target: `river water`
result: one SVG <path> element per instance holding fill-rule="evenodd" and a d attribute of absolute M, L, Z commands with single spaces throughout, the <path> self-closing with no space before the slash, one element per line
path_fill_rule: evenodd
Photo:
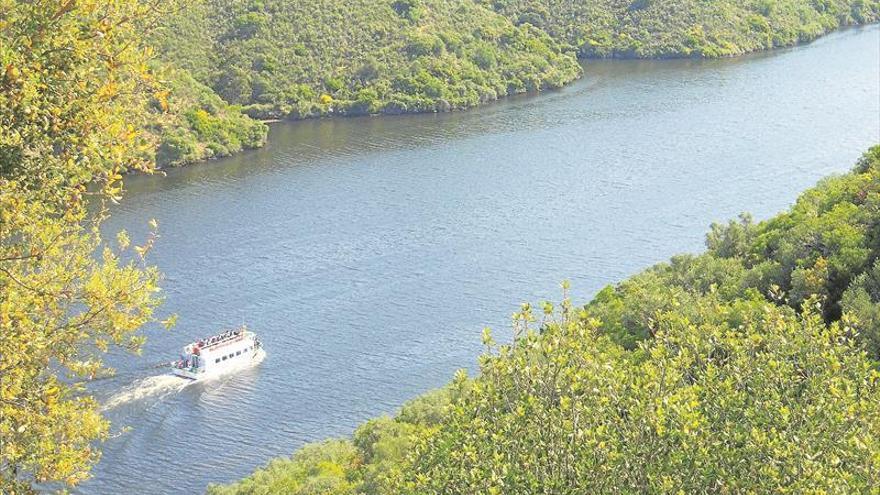
<path fill-rule="evenodd" d="M 708 225 L 747 210 L 763 219 L 787 207 L 799 193 L 825 175 L 846 171 L 863 150 L 880 138 L 880 26 L 847 30 L 797 48 L 735 59 L 707 61 L 616 61 L 588 63 L 583 79 L 559 91 L 508 100 L 472 111 L 451 114 L 321 120 L 275 125 L 266 148 L 227 159 L 169 172 L 168 177 L 129 177 L 127 196 L 106 226 L 109 234 L 124 227 L 141 239 L 150 217 L 159 221 L 161 237 L 151 259 L 165 272 L 166 311 L 179 314 L 179 325 L 170 332 L 151 328 L 143 357 L 111 357 L 119 376 L 93 384 L 113 423 L 114 437 L 103 445 L 104 457 L 79 493 L 199 493 L 210 482 L 230 482 L 310 441 L 346 434 L 366 418 L 396 410 L 408 398 L 446 383 L 457 368 L 475 369 L 482 326 L 492 326 L 501 337 L 520 302 L 560 298 L 559 281 L 571 279 L 575 302 L 585 302 L 599 289 L 677 253 L 700 251 Z M 185 387 L 162 376 L 154 364 L 174 358 L 184 344 L 224 327 L 245 323 L 260 335 L 269 354 L 260 366 L 234 377 Z"/>

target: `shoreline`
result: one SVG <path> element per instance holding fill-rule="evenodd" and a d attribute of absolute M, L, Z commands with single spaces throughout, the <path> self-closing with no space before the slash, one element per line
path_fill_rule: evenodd
<path fill-rule="evenodd" d="M 259 119 L 254 117 L 254 120 L 268 126 L 275 124 L 288 124 L 325 119 L 393 117 L 438 114 L 442 114 L 471 111 L 515 98 L 535 96 L 554 91 L 564 89 L 584 77 L 589 64 L 596 61 L 611 62 L 662 62 L 682 61 L 705 62 L 721 60 L 735 60 L 764 55 L 769 55 L 811 45 L 830 36 L 852 30 L 867 28 L 880 25 L 880 21 L 863 24 L 847 24 L 826 32 L 811 39 L 799 41 L 797 43 L 749 51 L 738 54 L 714 57 L 674 55 L 652 57 L 620 56 L 613 54 L 607 57 L 575 57 L 582 69 L 578 76 L 557 87 L 550 87 L 534 90 L 530 90 L 509 94 L 468 107 L 451 107 L 445 110 L 365 113 L 332 113 L 299 117 L 286 117 Z M 266 142 L 258 148 L 246 148 L 232 154 L 188 162 L 173 166 L 157 167 L 154 172 L 163 173 L 172 170 L 210 162 L 239 155 L 245 152 L 263 149 L 268 143 L 268 137 Z M 131 175 L 145 175 L 142 173 L 135 173 Z"/>

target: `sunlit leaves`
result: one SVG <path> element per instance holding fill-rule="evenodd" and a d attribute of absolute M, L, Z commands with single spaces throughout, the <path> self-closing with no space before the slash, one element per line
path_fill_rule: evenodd
<path fill-rule="evenodd" d="M 106 437 L 108 426 L 82 385 L 84 381 L 111 371 L 102 364 L 101 355 L 115 345 L 137 352 L 144 338 L 135 331 L 153 320 L 158 301 L 158 271 L 145 265 L 144 258 L 156 239 L 155 228 L 133 251 L 128 233 L 116 235 L 115 249 L 101 242 L 100 224 L 105 215 L 103 200 L 119 201 L 122 194 L 122 174 L 129 169 L 150 170 L 148 136 L 140 132 L 145 116 L 145 95 L 156 86 L 146 64 L 150 52 L 141 46 L 142 24 L 150 24 L 158 3 L 135 1 L 69 1 L 23 2 L 0 0 L 0 146 L 0 382 L 0 493 L 28 493 L 32 482 L 57 482 L 73 485 L 88 477 L 88 468 L 100 457 L 94 441 Z"/>
<path fill-rule="evenodd" d="M 734 492 L 762 492 L 822 487 L 842 493 L 876 487 L 880 396 L 871 365 L 836 325 L 829 328 L 814 313 L 801 317 L 767 304 L 740 327 L 730 327 L 711 298 L 699 303 L 701 318 L 693 323 L 672 311 L 658 317 L 658 334 L 638 352 L 626 352 L 598 334 L 593 322 L 577 319 L 552 324 L 483 363 L 471 390 L 454 403 L 442 428 L 417 447 L 401 481 L 405 493 L 559 493 L 702 492 L 714 487 Z M 558 344 L 531 346 L 536 340 Z M 584 329 L 591 338 L 575 337 Z"/>

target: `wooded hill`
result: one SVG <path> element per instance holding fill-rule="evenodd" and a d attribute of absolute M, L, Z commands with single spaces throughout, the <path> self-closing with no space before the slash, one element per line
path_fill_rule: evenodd
<path fill-rule="evenodd" d="M 168 16 L 152 38 L 166 67 L 171 85 L 170 113 L 157 129 L 162 142 L 158 158 L 161 165 L 181 164 L 259 146 L 265 141 L 266 127 L 250 119 L 298 119 L 318 116 L 443 111 L 466 108 L 512 94 L 558 87 L 581 76 L 577 57 L 720 57 L 807 41 L 840 26 L 877 21 L 880 8 L 877 0 L 752 0 L 748 1 L 648 0 L 591 0 L 575 2 L 563 0 L 365 0 L 312 2 L 301 0 L 203 0 Z"/>

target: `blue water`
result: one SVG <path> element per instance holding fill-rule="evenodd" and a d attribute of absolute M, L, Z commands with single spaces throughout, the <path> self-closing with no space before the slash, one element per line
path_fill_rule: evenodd
<path fill-rule="evenodd" d="M 585 78 L 560 91 L 512 99 L 468 112 L 436 115 L 320 120 L 274 126 L 267 148 L 223 160 L 169 172 L 168 177 L 129 177 L 127 196 L 106 227 L 110 233 L 123 228 L 142 238 L 148 218 L 159 220 L 161 236 L 151 259 L 165 272 L 166 312 L 179 314 L 179 325 L 171 332 L 151 328 L 143 357 L 113 357 L 120 376 L 94 384 L 95 392 L 105 401 L 123 391 L 131 400 L 108 411 L 117 435 L 103 445 L 104 457 L 79 493 L 200 493 L 209 482 L 230 482 L 277 456 L 289 454 L 306 442 L 348 433 L 370 416 L 393 412 L 405 400 L 448 381 L 457 368 L 475 369 L 483 325 L 506 330 L 508 317 L 523 300 L 558 299 L 560 280 L 571 279 L 575 301 L 586 302 L 597 290 L 677 253 L 701 250 L 708 225 L 747 210 L 763 219 L 787 207 L 800 192 L 828 174 L 847 171 L 863 150 L 880 139 L 880 26 L 843 31 L 803 47 L 737 59 L 706 61 L 616 61 L 587 63 Z M 269 355 L 259 368 L 217 382 L 154 390 L 155 363 L 174 358 L 182 345 L 222 327 L 247 323 L 263 340 Z"/>

